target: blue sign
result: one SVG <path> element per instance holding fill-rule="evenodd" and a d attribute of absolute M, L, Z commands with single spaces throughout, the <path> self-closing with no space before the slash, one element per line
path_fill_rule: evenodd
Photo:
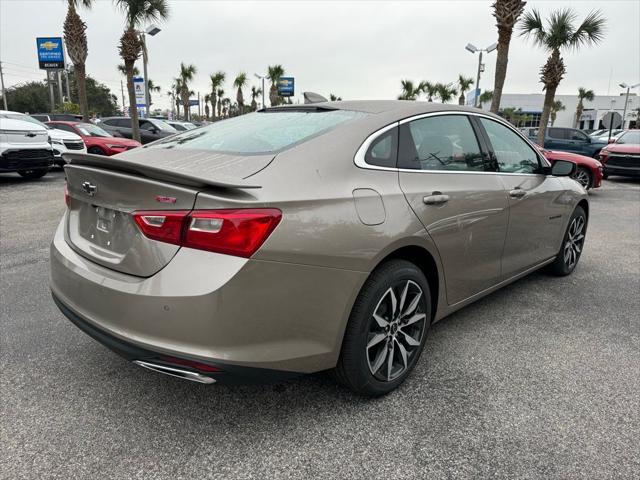
<path fill-rule="evenodd" d="M 145 92 L 145 82 L 143 77 L 133 77 L 134 90 L 136 99 L 136 105 L 138 108 L 142 108 L 146 107 Z"/>
<path fill-rule="evenodd" d="M 65 65 L 64 58 L 63 41 L 61 37 L 38 37 L 36 40 L 39 65 L 39 69 L 64 69 Z"/>
<path fill-rule="evenodd" d="M 277 89 L 278 91 L 278 96 L 289 97 L 294 95 L 294 77 L 281 77 L 278 81 Z"/>
<path fill-rule="evenodd" d="M 190 99 L 189 101 L 189 105 L 190 107 L 194 106 L 198 106 L 199 104 L 199 100 L 197 99 Z"/>
<path fill-rule="evenodd" d="M 475 106 L 475 103 L 476 97 L 480 97 L 481 89 L 477 88 L 479 89 L 474 89 L 467 94 L 466 97 L 465 105 L 470 106 Z"/>

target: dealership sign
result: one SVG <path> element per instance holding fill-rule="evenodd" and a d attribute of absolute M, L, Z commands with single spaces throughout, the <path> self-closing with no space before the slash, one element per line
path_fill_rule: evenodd
<path fill-rule="evenodd" d="M 63 41 L 61 37 L 40 37 L 36 38 L 39 67 L 41 69 L 47 69 L 60 70 L 65 68 Z"/>
<path fill-rule="evenodd" d="M 146 107 L 145 92 L 145 82 L 143 77 L 133 77 L 134 88 L 137 108 L 142 108 Z"/>
<path fill-rule="evenodd" d="M 294 95 L 294 77 L 281 77 L 278 81 L 277 89 L 278 91 L 278 96 L 289 97 Z"/>

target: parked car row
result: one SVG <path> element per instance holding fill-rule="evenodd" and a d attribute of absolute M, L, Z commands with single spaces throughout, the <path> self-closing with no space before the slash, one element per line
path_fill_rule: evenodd
<path fill-rule="evenodd" d="M 619 135 L 614 142 L 609 144 L 600 151 L 600 160 L 604 167 L 604 178 L 606 179 L 610 175 L 618 175 L 632 177 L 640 177 L 640 130 L 628 130 Z"/>
<path fill-rule="evenodd" d="M 599 151 L 607 144 L 607 140 L 600 137 L 593 137 L 578 129 L 563 127 L 550 127 L 546 129 L 544 144 L 545 149 L 575 153 L 598 159 Z M 526 127 L 521 129 L 532 141 L 536 140 L 538 135 L 539 127 Z"/>

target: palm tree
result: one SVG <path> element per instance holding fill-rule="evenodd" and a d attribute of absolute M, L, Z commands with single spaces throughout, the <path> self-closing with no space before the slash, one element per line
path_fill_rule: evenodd
<path fill-rule="evenodd" d="M 479 98 L 479 104 L 480 108 L 482 108 L 484 103 L 491 102 L 493 98 L 494 93 L 493 90 L 487 90 L 483 92 L 482 92 Z"/>
<path fill-rule="evenodd" d="M 156 92 L 156 93 L 161 91 L 161 87 L 160 86 L 155 84 L 152 79 L 149 78 L 147 81 L 147 87 L 149 91 L 149 97 L 150 103 L 149 107 L 153 104 L 152 99 L 151 92 Z"/>
<path fill-rule="evenodd" d="M 342 101 L 342 98 L 333 94 L 334 93 L 330 93 L 329 97 L 330 101 Z"/>
<path fill-rule="evenodd" d="M 593 90 L 588 90 L 583 87 L 579 87 L 578 91 L 578 95 L 579 101 L 576 110 L 575 118 L 574 123 L 574 128 L 577 128 L 579 122 L 583 112 L 584 108 L 583 101 L 588 101 L 590 102 L 594 100 L 595 94 Z"/>
<path fill-rule="evenodd" d="M 217 102 L 217 116 L 220 117 L 222 116 L 222 101 L 224 94 L 225 93 L 223 89 L 219 88 L 216 92 L 218 101 Z"/>
<path fill-rule="evenodd" d="M 550 115 L 551 121 L 551 125 L 553 126 L 555 122 L 557 114 L 557 112 L 566 110 L 566 108 L 564 104 L 559 100 L 554 100 L 551 110 Z"/>
<path fill-rule="evenodd" d="M 251 89 L 251 110 L 256 112 L 257 108 L 257 103 L 256 99 L 261 95 L 262 95 L 262 89 L 259 87 L 252 86 Z"/>
<path fill-rule="evenodd" d="M 180 118 L 180 101 L 181 81 L 179 78 L 175 78 L 171 87 L 170 95 L 176 107 L 176 118 Z"/>
<path fill-rule="evenodd" d="M 167 0 L 114 0 L 117 7 L 124 13 L 126 21 L 125 28 L 120 40 L 119 49 L 120 55 L 124 62 L 127 80 L 127 88 L 129 96 L 130 114 L 132 121 L 132 139 L 140 141 L 140 137 L 137 108 L 133 108 L 136 104 L 135 93 L 133 81 L 133 75 L 134 64 L 141 54 L 142 48 L 142 42 L 137 29 L 146 22 L 159 21 L 166 19 L 169 14 L 168 4 Z"/>
<path fill-rule="evenodd" d="M 503 109 L 499 112 L 502 117 L 506 120 L 511 123 L 514 123 L 514 118 L 517 114 L 516 109 L 512 107 L 508 107 Z"/>
<path fill-rule="evenodd" d="M 505 82 L 508 62 L 508 57 L 510 42 L 514 28 L 525 8 L 526 1 L 518 0 L 496 0 L 492 6 L 493 10 L 493 15 L 496 19 L 496 25 L 498 32 L 498 42 L 495 73 L 494 90 L 490 111 L 494 113 L 498 112 L 500 105 L 503 87 Z"/>
<path fill-rule="evenodd" d="M 238 107 L 239 114 L 244 114 L 244 98 L 242 90 L 243 87 L 246 86 L 247 81 L 247 77 L 246 73 L 242 72 L 238 74 L 233 83 L 233 85 L 237 90 L 236 98 Z"/>
<path fill-rule="evenodd" d="M 216 108 L 217 92 L 224 82 L 226 77 L 226 73 L 219 71 L 210 75 L 211 86 L 211 90 L 210 99 L 212 106 L 212 117 L 216 117 Z M 220 108 L 218 108 L 218 116 L 220 116 Z"/>
<path fill-rule="evenodd" d="M 210 98 L 210 94 L 205 94 L 203 99 L 204 101 L 204 111 L 206 120 L 209 120 L 210 116 L 210 109 L 209 104 Z"/>
<path fill-rule="evenodd" d="M 190 110 L 189 99 L 192 92 L 189 88 L 189 84 L 193 79 L 197 72 L 197 68 L 192 64 L 186 65 L 181 62 L 179 75 L 180 83 L 179 81 L 181 87 L 179 92 L 185 114 L 185 119 L 187 122 L 190 118 Z"/>
<path fill-rule="evenodd" d="M 437 83 L 436 86 L 436 96 L 440 99 L 441 103 L 446 103 L 451 100 L 457 95 L 457 91 L 455 87 L 451 83 L 447 84 Z"/>
<path fill-rule="evenodd" d="M 398 97 L 399 100 L 415 100 L 422 92 L 424 88 L 424 83 L 420 82 L 417 86 L 411 80 L 401 80 L 402 92 Z"/>
<path fill-rule="evenodd" d="M 521 35 L 533 38 L 534 44 L 543 48 L 550 54 L 546 63 L 541 70 L 541 81 L 544 85 L 545 95 L 544 103 L 537 140 L 539 144 L 543 145 L 547 126 L 553 105 L 556 90 L 566 71 L 561 55 L 562 51 L 572 49 L 576 50 L 582 47 L 590 46 L 598 43 L 602 40 L 604 33 L 605 20 L 599 11 L 592 11 L 579 26 L 575 27 L 576 13 L 570 9 L 557 10 L 551 13 L 549 18 L 545 25 L 539 12 L 535 9 L 526 13 L 522 22 Z"/>
<path fill-rule="evenodd" d="M 459 74 L 458 81 L 458 87 L 460 94 L 459 100 L 459 105 L 465 105 L 465 94 L 473 84 L 474 80 L 472 79 L 474 78 L 466 77 L 462 74 Z"/>
<path fill-rule="evenodd" d="M 88 48 L 86 32 L 87 27 L 84 21 L 80 17 L 77 12 L 78 7 L 90 8 L 92 4 L 92 0 L 67 0 L 68 10 L 63 27 L 66 50 L 74 66 L 74 71 L 78 92 L 78 99 L 81 113 L 85 122 L 89 122 L 89 110 L 86 89 L 86 73 L 85 64 L 88 53 Z"/>
<path fill-rule="evenodd" d="M 117 70 L 126 78 L 126 68 L 124 64 L 120 64 L 117 66 Z M 139 70 L 134 64 L 133 71 L 133 76 L 139 76 L 140 74 Z"/>
<path fill-rule="evenodd" d="M 223 107 L 223 115 L 224 117 L 228 117 L 230 112 L 231 101 L 229 98 L 225 98 L 221 100 L 221 104 Z"/>
<path fill-rule="evenodd" d="M 268 66 L 268 70 L 267 77 L 270 80 L 271 84 L 269 95 L 270 102 L 271 106 L 275 106 L 279 104 L 281 99 L 277 92 L 277 85 L 279 80 L 285 73 L 283 66 L 278 64 L 272 66 Z"/>
<path fill-rule="evenodd" d="M 433 102 L 433 96 L 437 96 L 439 84 L 426 81 L 422 81 L 424 82 L 420 82 L 424 85 L 423 91 L 427 96 L 428 103 L 429 102 Z"/>

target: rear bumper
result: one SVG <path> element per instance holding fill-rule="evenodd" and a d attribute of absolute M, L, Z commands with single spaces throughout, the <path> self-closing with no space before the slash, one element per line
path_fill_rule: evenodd
<path fill-rule="evenodd" d="M 354 300 L 368 273 L 323 267 L 247 259 L 182 248 L 164 268 L 151 277 L 143 278 L 116 272 L 88 260 L 71 249 L 64 239 L 64 218 L 51 245 L 51 290 L 58 303 L 94 328 L 128 345 L 153 353 L 192 359 L 216 365 L 246 367 L 300 373 L 308 373 L 332 368 L 338 360 L 344 329 Z"/>
<path fill-rule="evenodd" d="M 290 372 L 258 368 L 241 367 L 220 362 L 203 362 L 199 359 L 190 358 L 185 356 L 177 357 L 170 357 L 160 352 L 150 350 L 116 337 L 99 328 L 79 315 L 62 302 L 56 295 L 52 294 L 53 300 L 63 314 L 75 325 L 86 334 L 124 358 L 132 362 L 149 363 L 156 365 L 165 365 L 170 368 L 175 367 L 187 372 L 192 372 L 196 375 L 212 379 L 214 382 L 200 382 L 205 383 L 242 384 L 251 383 L 265 383 L 281 381 L 296 377 L 300 374 Z M 183 365 L 185 361 L 194 360 L 219 370 L 218 373 Z"/>

